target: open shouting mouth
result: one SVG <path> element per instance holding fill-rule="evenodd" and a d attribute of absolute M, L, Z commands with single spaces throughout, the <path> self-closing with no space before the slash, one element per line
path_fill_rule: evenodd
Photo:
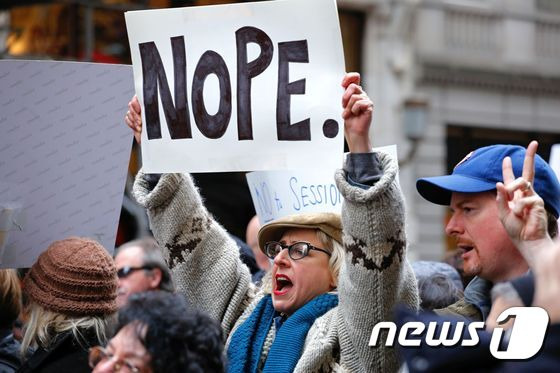
<path fill-rule="evenodd" d="M 277 274 L 275 277 L 274 288 L 273 292 L 275 296 L 280 296 L 286 294 L 293 286 L 293 284 L 291 280 L 288 276 L 281 274 Z"/>

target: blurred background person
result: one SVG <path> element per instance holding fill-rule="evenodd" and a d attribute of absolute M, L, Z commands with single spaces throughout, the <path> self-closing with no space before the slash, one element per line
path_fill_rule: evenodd
<path fill-rule="evenodd" d="M 26 311 L 28 318 L 24 328 L 24 335 L 21 347 L 23 364 L 19 372 L 90 372 L 88 361 L 88 349 L 93 346 L 105 343 L 108 329 L 114 319 L 114 315 L 117 309 L 116 299 L 117 281 L 116 270 L 113 260 L 104 247 L 95 241 L 83 238 L 72 237 L 52 243 L 39 257 L 25 277 L 23 287 L 29 302 Z"/>
<path fill-rule="evenodd" d="M 426 261 L 419 261 L 411 263 L 418 283 L 419 294 L 421 301 L 420 307 L 424 310 L 431 310 L 446 307 L 458 301 L 463 295 L 463 286 L 461 278 L 458 272 L 453 267 L 446 263 Z"/>
<path fill-rule="evenodd" d="M 117 271 L 118 280 L 117 303 L 119 308 L 125 305 L 128 298 L 131 294 L 151 290 L 161 290 L 169 292 L 174 292 L 174 286 L 169 269 L 163 257 L 156 241 L 151 237 L 144 237 L 144 238 L 128 242 L 117 249 L 114 260 Z"/>
<path fill-rule="evenodd" d="M 208 316 L 188 307 L 187 303 L 181 295 L 158 291 L 151 291 L 132 295 L 125 307 L 119 311 L 117 330 L 116 334 L 109 342 L 105 348 L 98 346 L 90 350 L 90 365 L 95 373 L 113 372 L 125 368 L 134 372 L 164 372 L 168 373 L 223 372 L 225 364 L 222 337 L 220 325 Z"/>
<path fill-rule="evenodd" d="M 20 359 L 20 343 L 13 337 L 12 330 L 14 324 L 18 317 L 21 310 L 21 289 L 19 279 L 16 270 L 12 269 L 2 269 L 0 272 L 0 373 L 6 373 L 15 372 L 21 364 Z"/>

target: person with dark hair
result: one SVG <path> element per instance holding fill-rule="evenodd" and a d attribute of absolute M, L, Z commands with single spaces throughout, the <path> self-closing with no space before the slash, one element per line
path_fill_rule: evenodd
<path fill-rule="evenodd" d="M 16 270 L 12 269 L 2 269 L 0 272 L 0 373 L 7 373 L 13 372 L 21 365 L 19 349 L 21 344 L 14 338 L 12 331 L 13 326 L 21 310 L 22 304 L 20 282 Z"/>
<path fill-rule="evenodd" d="M 208 316 L 189 307 L 182 296 L 156 290 L 131 295 L 126 305 L 119 311 L 117 331 L 105 348 L 98 346 L 90 349 L 90 364 L 94 373 L 113 372 L 125 366 L 132 372 L 159 372 L 174 373 L 223 372 L 225 365 L 222 337 L 220 325 Z"/>
<path fill-rule="evenodd" d="M 67 239 L 53 242 L 39 257 L 25 277 L 23 284 L 23 290 L 29 301 L 25 311 L 28 317 L 24 327 L 24 335 L 21 350 L 24 360 L 19 372 L 89 372 L 88 355 L 89 347 L 105 343 L 108 329 L 112 325 L 117 308 L 116 300 L 117 282 L 116 270 L 113 260 L 104 247 L 97 242 L 86 238 L 71 237 Z"/>
<path fill-rule="evenodd" d="M 412 262 L 412 267 L 414 271 L 418 284 L 419 293 L 421 302 L 420 307 L 424 310 L 432 310 L 438 308 L 443 308 L 458 301 L 463 296 L 463 285 L 459 273 L 452 267 L 448 264 L 439 262 L 423 261 Z"/>
<path fill-rule="evenodd" d="M 163 257 L 156 241 L 151 237 L 144 237 L 144 238 L 131 241 L 120 246 L 116 251 L 114 260 L 117 268 L 118 283 L 117 302 L 119 308 L 125 305 L 128 298 L 131 294 L 151 290 L 161 290 L 170 292 L 174 292 L 174 287 L 170 271 Z"/>
<path fill-rule="evenodd" d="M 527 272 L 529 265 L 507 233 L 499 218 L 496 189 L 499 182 L 504 182 L 502 162 L 506 158 L 504 166 L 516 177 L 523 176 L 542 198 L 544 202 L 548 234 L 552 237 L 556 237 L 558 230 L 557 220 L 560 214 L 560 184 L 552 168 L 536 153 L 538 144 L 534 140 L 526 149 L 520 146 L 508 145 L 493 145 L 474 150 L 456 165 L 451 175 L 423 178 L 418 180 L 416 186 L 419 193 L 427 200 L 437 204 L 450 206 L 452 215 L 445 229 L 447 234 L 457 240 L 457 246 L 462 252 L 464 274 L 477 276 L 469 283 L 464 292 L 464 298 L 444 309 L 436 310 L 441 314 L 452 314 L 472 319 L 484 321 L 488 315 L 491 304 L 490 291 L 493 283 L 510 280 Z"/>

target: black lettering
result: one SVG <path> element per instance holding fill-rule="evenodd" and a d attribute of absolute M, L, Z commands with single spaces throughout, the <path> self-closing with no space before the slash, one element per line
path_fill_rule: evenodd
<path fill-rule="evenodd" d="M 192 87 L 192 95 L 193 113 L 196 125 L 204 136 L 212 139 L 216 139 L 222 137 L 226 130 L 231 116 L 231 85 L 229 73 L 224 59 L 217 53 L 208 49 L 201 57 L 195 70 Z M 208 75 L 215 74 L 219 80 L 220 98 L 219 107 L 217 113 L 212 116 L 208 113 L 204 104 L 203 95 L 204 83 Z"/>
<path fill-rule="evenodd" d="M 143 91 L 147 133 L 148 139 L 157 139 L 162 138 L 158 104 L 158 82 L 161 100 L 171 139 L 192 138 L 188 111 L 186 81 L 186 61 L 184 36 L 171 37 L 172 52 L 174 66 L 175 106 L 173 103 L 163 64 L 156 46 L 154 42 L 139 43 L 139 47 L 142 64 L 143 78 Z"/>
<path fill-rule="evenodd" d="M 251 79 L 262 73 L 269 65 L 273 56 L 273 43 L 266 33 L 259 29 L 254 27 L 243 27 L 236 31 L 237 67 L 237 114 L 238 140 L 253 140 L 252 127 L 251 90 Z M 259 56 L 254 60 L 250 62 L 247 61 L 247 45 L 251 42 L 258 44 L 261 50 Z"/>
<path fill-rule="evenodd" d="M 279 62 L 278 80 L 277 101 L 277 132 L 278 140 L 311 140 L 310 129 L 310 119 L 308 118 L 296 123 L 291 124 L 290 111 L 291 95 L 296 94 L 305 94 L 305 78 L 294 82 L 289 83 L 289 62 L 309 62 L 307 40 L 301 40 L 299 41 L 283 42 L 278 44 Z"/>

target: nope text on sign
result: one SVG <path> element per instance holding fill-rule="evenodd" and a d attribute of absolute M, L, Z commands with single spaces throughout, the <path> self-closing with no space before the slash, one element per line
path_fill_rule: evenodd
<path fill-rule="evenodd" d="M 172 99 L 167 77 L 161 57 L 155 43 L 151 41 L 139 44 L 143 76 L 143 91 L 147 134 L 148 140 L 162 138 L 159 113 L 158 92 L 159 87 L 161 101 L 171 139 L 185 139 L 192 138 L 191 123 L 189 112 L 186 77 L 187 72 L 185 40 L 183 36 L 175 36 L 170 38 L 173 59 L 174 75 L 174 100 Z M 230 73 L 222 56 L 214 50 L 207 50 L 201 56 L 194 70 L 191 90 L 192 110 L 195 124 L 205 137 L 215 139 L 222 137 L 226 131 L 229 124 L 232 111 L 232 94 Z M 246 26 L 236 30 L 237 72 L 237 128 L 239 140 L 253 140 L 253 128 L 251 110 L 251 80 L 260 74 L 270 66 L 274 52 L 274 44 L 268 35 L 262 30 L 256 27 Z M 277 140 L 298 141 L 311 140 L 310 118 L 292 124 L 290 116 L 291 95 L 305 94 L 306 82 L 304 78 L 293 82 L 289 82 L 289 63 L 309 63 L 307 39 L 302 40 L 279 42 L 277 46 L 278 60 L 278 79 L 276 109 Z M 220 96 L 218 110 L 215 114 L 209 114 L 205 106 L 203 94 L 205 80 L 210 74 L 215 74 L 219 83 Z M 339 123 L 333 119 L 326 119 L 321 130 L 326 138 L 335 138 L 339 131 Z M 255 42 L 260 48 L 260 53 L 254 60 L 248 61 L 247 45 Z"/>

